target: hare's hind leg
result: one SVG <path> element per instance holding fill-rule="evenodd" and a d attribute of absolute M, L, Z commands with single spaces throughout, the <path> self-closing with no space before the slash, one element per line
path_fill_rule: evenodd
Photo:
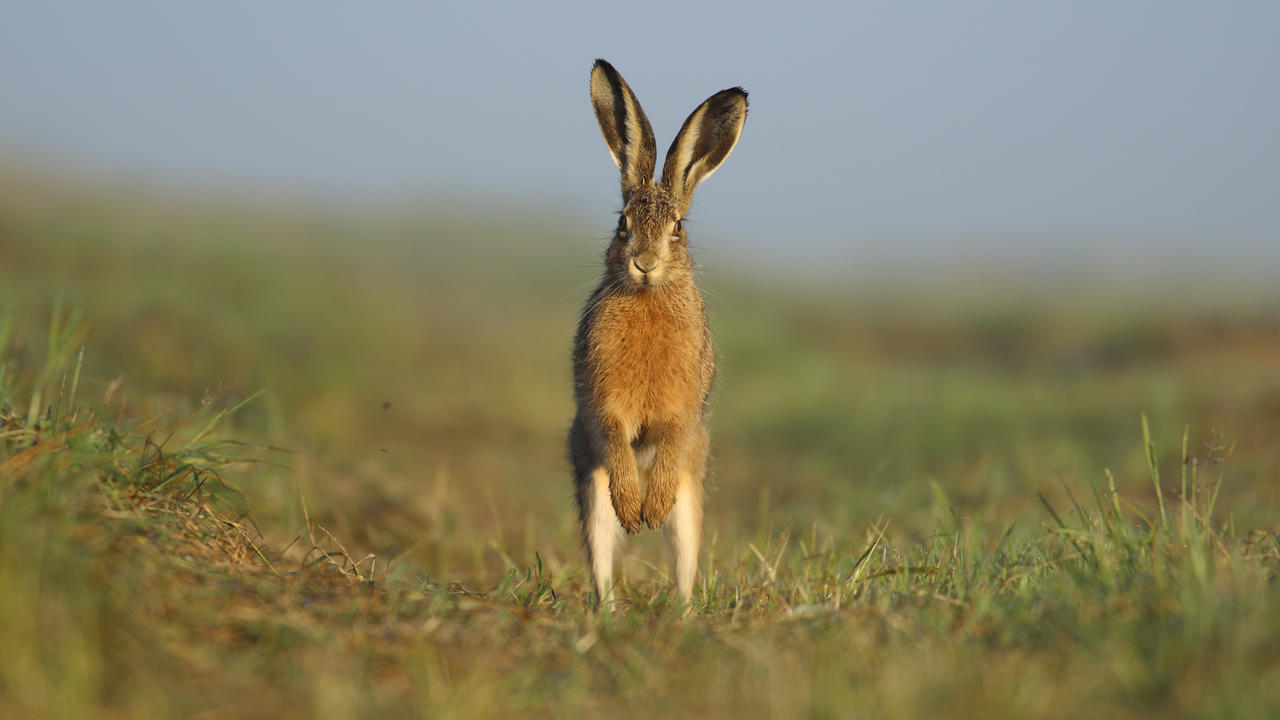
<path fill-rule="evenodd" d="M 608 606 L 612 606 L 613 564 L 616 545 L 624 532 L 615 514 L 609 492 L 609 478 L 603 466 L 598 466 L 589 473 L 585 487 L 580 487 L 579 494 L 583 505 L 581 509 L 583 538 L 597 596 L 597 601 Z"/>
<path fill-rule="evenodd" d="M 575 422 L 570 438 L 570 448 L 574 469 L 577 500 L 583 544 L 591 570 L 597 602 L 611 607 L 613 563 L 616 544 L 622 533 L 622 528 L 614 511 L 609 489 L 609 477 L 602 463 L 591 453 L 585 431 L 579 422 Z"/>
<path fill-rule="evenodd" d="M 704 476 L 708 442 L 703 429 L 687 456 L 685 468 L 680 474 L 674 502 L 664 524 L 664 529 L 674 555 L 677 597 L 684 607 L 685 612 L 689 612 L 693 586 L 696 576 L 702 527 Z"/>
<path fill-rule="evenodd" d="M 702 519 L 702 491 L 701 482 L 695 482 L 692 473 L 687 471 L 681 474 L 681 481 L 676 493 L 676 499 L 664 525 L 665 533 L 672 548 L 675 561 L 676 590 L 680 602 L 688 608 L 697 571 Z"/>

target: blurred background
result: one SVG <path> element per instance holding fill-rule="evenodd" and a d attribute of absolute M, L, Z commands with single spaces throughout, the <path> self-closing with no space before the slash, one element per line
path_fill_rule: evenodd
<path fill-rule="evenodd" d="M 1262 522 L 1280 494 L 1280 295 L 1273 280 L 1280 271 L 1280 97 L 1274 90 L 1280 7 L 1270 3 L 791 3 L 784 7 L 663 2 L 613 8 L 592 4 L 65 3 L 11 7 L 0 28 L 0 305 L 15 317 L 12 365 L 34 360 L 54 303 L 80 309 L 87 332 L 84 385 L 106 412 L 178 415 L 205 401 L 229 404 L 267 389 L 235 417 L 234 436 L 289 451 L 261 450 L 285 469 L 256 468 L 239 478 L 265 532 L 284 544 L 302 528 L 299 485 L 320 520 L 351 544 L 416 572 L 485 584 L 537 554 L 565 573 L 579 563 L 563 440 L 571 413 L 568 352 L 579 306 L 593 286 L 619 203 L 617 179 L 586 99 L 591 60 L 609 58 L 637 91 L 664 149 L 689 111 L 714 91 L 739 84 L 751 93 L 751 115 L 733 156 L 698 192 L 689 225 L 723 360 L 711 421 L 716 444 L 707 535 L 712 546 L 794 526 L 843 543 L 884 517 L 904 536 L 927 534 L 947 508 L 1033 533 L 1040 519 L 1036 496 L 1098 479 L 1107 467 L 1138 497 L 1147 488 L 1138 418 L 1149 413 L 1159 448 L 1176 463 L 1184 426 L 1193 451 L 1217 463 L 1237 444 L 1223 498 L 1241 523 Z M 660 540 L 642 537 L 638 557 L 662 565 Z M 627 572 L 646 578 L 659 571 L 633 559 Z"/>

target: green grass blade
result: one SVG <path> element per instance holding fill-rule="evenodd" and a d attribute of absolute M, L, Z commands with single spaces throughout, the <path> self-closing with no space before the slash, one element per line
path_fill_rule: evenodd
<path fill-rule="evenodd" d="M 1151 437 L 1147 415 L 1144 411 L 1141 415 L 1141 423 L 1145 456 L 1150 476 L 1155 492 L 1158 504 L 1162 530 L 1168 530 L 1168 521 L 1161 485 L 1155 447 Z"/>
<path fill-rule="evenodd" d="M 252 394 L 230 409 L 225 409 L 216 414 L 214 418 L 190 441 L 189 445 L 194 446 L 214 431 L 222 422 L 225 418 L 239 410 L 265 393 L 269 388 L 263 388 Z"/>

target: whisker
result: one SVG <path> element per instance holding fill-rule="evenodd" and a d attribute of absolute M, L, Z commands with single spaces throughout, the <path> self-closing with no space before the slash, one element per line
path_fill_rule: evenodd
<path fill-rule="evenodd" d="M 708 296 L 716 300 L 724 301 L 724 296 L 714 291 L 704 287 L 700 289 L 704 296 Z"/>

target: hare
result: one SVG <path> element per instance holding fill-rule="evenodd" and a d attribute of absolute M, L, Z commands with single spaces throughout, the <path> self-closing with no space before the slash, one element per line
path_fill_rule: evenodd
<path fill-rule="evenodd" d="M 709 442 L 703 416 L 715 373 L 715 352 L 701 293 L 695 283 L 684 220 L 694 189 L 726 159 L 738 140 L 748 109 L 747 93 L 739 87 L 717 92 L 696 108 L 685 121 L 667 153 L 660 182 L 655 183 L 656 147 L 652 129 L 634 93 L 610 63 L 597 59 L 590 74 L 590 97 L 606 144 L 621 173 L 622 208 L 614 236 L 605 254 L 603 278 L 582 311 L 573 349 L 576 414 L 568 437 L 582 534 L 598 603 L 610 600 L 614 549 L 623 529 L 628 533 L 663 526 L 675 556 L 675 584 L 679 601 L 688 609 L 697 568 L 702 520 L 703 485 Z"/>

